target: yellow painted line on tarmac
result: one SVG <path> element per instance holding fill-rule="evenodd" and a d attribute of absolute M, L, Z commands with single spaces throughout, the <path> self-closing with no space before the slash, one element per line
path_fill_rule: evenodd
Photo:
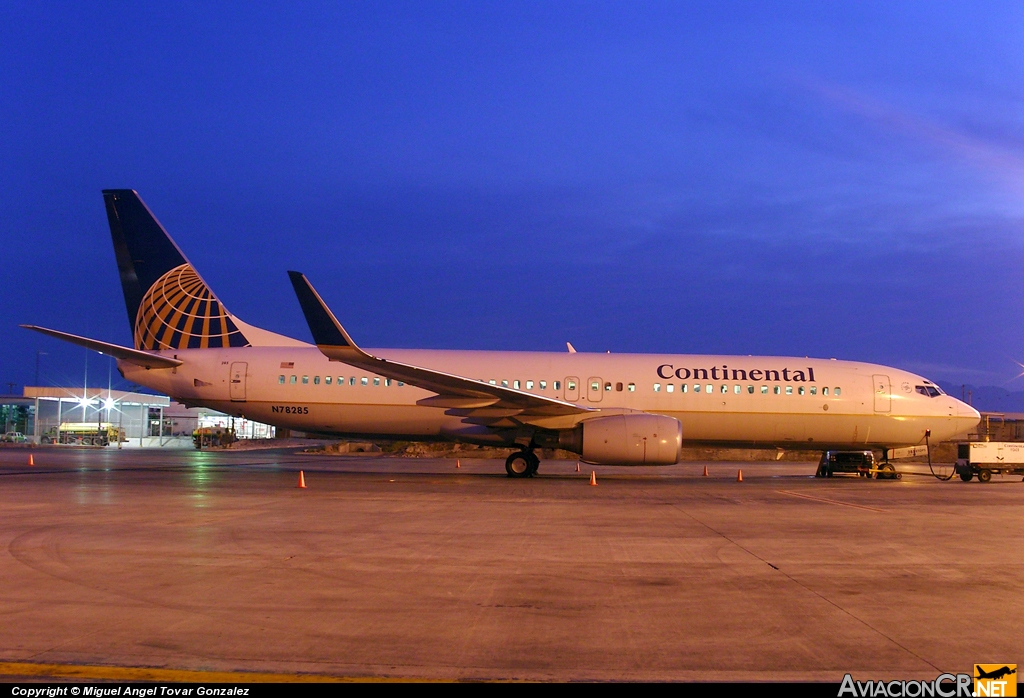
<path fill-rule="evenodd" d="M 137 667 L 0 662 L 0 677 L 28 677 L 137 682 L 222 684 L 231 683 L 308 683 L 331 682 L 357 683 L 394 682 L 423 682 L 422 678 L 360 677 L 334 676 L 321 674 L 303 674 L 179 670 Z"/>
<path fill-rule="evenodd" d="M 871 507 L 822 497 L 818 497 L 809 495 L 786 490 L 777 490 L 777 492 L 791 496 L 797 497 L 820 502 L 844 506 L 881 513 L 889 513 L 885 510 Z"/>

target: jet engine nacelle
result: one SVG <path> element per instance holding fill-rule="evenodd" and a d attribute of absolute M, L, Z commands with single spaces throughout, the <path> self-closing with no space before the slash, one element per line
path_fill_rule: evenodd
<path fill-rule="evenodd" d="M 581 422 L 571 434 L 571 444 L 563 442 L 563 448 L 567 447 L 581 454 L 584 461 L 591 464 L 614 465 L 669 465 L 677 463 L 681 455 L 682 439 L 682 426 L 679 420 L 668 416 L 638 413 L 592 418 Z"/>

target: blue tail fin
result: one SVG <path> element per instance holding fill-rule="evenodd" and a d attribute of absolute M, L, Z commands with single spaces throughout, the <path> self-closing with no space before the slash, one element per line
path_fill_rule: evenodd
<path fill-rule="evenodd" d="M 103 192 L 114 248 L 136 349 L 145 350 L 234 347 L 250 346 L 249 342 L 236 323 L 134 190 L 116 189 Z"/>

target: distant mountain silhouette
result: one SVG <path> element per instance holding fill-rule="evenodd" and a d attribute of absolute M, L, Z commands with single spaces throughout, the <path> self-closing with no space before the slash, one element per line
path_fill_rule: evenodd
<path fill-rule="evenodd" d="M 1012 392 L 1004 388 L 993 386 L 979 386 L 968 385 L 964 386 L 938 381 L 941 388 L 949 394 L 959 399 L 969 391 L 971 404 L 980 411 L 985 412 L 1014 413 L 1024 413 L 1024 391 Z"/>

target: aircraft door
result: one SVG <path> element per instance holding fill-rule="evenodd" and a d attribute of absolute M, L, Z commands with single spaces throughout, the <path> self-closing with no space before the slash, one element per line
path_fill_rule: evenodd
<path fill-rule="evenodd" d="M 564 387 L 564 400 L 573 402 L 578 401 L 580 394 L 579 381 L 578 377 L 566 377 Z"/>
<path fill-rule="evenodd" d="M 600 377 L 590 377 L 587 382 L 587 400 L 593 402 L 600 402 L 602 399 L 603 391 L 602 387 L 604 383 Z"/>
<path fill-rule="evenodd" d="M 233 362 L 230 367 L 230 399 L 233 401 L 246 401 L 246 384 L 247 362 Z"/>
<path fill-rule="evenodd" d="M 874 399 L 874 410 L 877 412 L 890 412 L 891 408 L 891 384 L 888 376 L 877 374 L 873 375 Z"/>

